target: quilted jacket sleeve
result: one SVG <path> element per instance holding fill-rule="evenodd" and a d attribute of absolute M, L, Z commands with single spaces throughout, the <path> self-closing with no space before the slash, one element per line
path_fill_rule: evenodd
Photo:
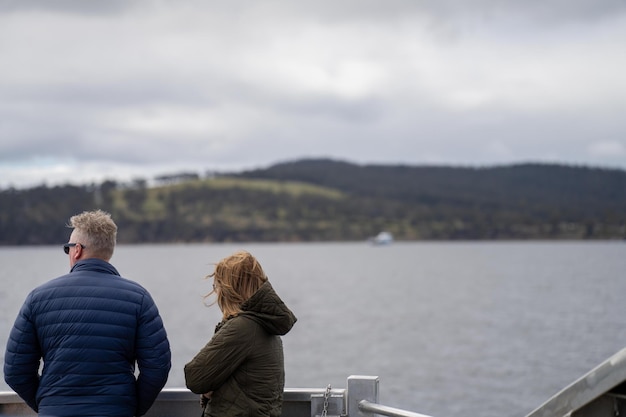
<path fill-rule="evenodd" d="M 136 416 L 140 416 L 146 413 L 153 403 L 166 382 L 171 365 L 171 352 L 165 329 L 157 308 L 152 298 L 146 293 L 143 302 L 136 339 L 137 364 L 139 371 L 137 382 L 137 405 Z"/>
<path fill-rule="evenodd" d="M 227 380 L 246 358 L 252 346 L 251 340 L 254 340 L 254 333 L 263 330 L 251 320 L 241 317 L 235 317 L 227 322 L 184 368 L 185 377 L 187 388 L 197 394 L 201 394 L 216 390 Z"/>
<path fill-rule="evenodd" d="M 22 307 L 17 317 L 8 339 L 5 355 L 4 366 L 4 376 L 7 383 L 34 411 L 38 412 L 38 407 L 36 401 L 36 395 L 39 384 L 39 377 L 38 372 L 40 364 L 41 353 L 36 332 L 30 317 L 30 309 L 29 302 L 31 296 L 30 294 Z"/>

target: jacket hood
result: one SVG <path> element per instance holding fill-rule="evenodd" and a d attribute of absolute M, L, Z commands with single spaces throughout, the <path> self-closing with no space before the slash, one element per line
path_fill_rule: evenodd
<path fill-rule="evenodd" d="M 240 315 L 251 318 L 261 325 L 269 333 L 275 335 L 283 335 L 289 332 L 297 320 L 295 316 L 280 298 L 274 290 L 269 281 L 266 281 L 255 294 L 242 304 L 241 308 L 243 312 Z"/>

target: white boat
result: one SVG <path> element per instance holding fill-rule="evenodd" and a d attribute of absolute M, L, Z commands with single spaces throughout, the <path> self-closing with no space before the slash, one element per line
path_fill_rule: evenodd
<path fill-rule="evenodd" d="M 393 242 L 393 237 L 391 233 L 384 231 L 382 232 L 381 232 L 376 236 L 370 239 L 371 242 L 376 245 L 385 245 L 389 244 Z"/>

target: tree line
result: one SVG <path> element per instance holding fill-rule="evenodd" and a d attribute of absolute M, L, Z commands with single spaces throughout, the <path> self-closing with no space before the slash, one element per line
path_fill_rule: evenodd
<path fill-rule="evenodd" d="M 125 184 L 109 180 L 98 184 L 53 186 L 0 190 L 0 245 L 27 245 L 54 244 L 66 240 L 69 233 L 66 224 L 70 216 L 82 211 L 100 208 L 111 213 L 119 227 L 118 241 L 124 243 L 209 242 L 273 242 L 350 241 L 365 240 L 383 230 L 391 232 L 396 240 L 599 239 L 624 239 L 626 235 L 626 171 L 550 164 L 526 164 L 483 168 L 388 165 L 362 165 L 326 159 L 309 159 L 277 164 L 265 169 L 211 175 L 204 178 L 194 174 L 162 175 L 152 187 L 144 179 Z"/>

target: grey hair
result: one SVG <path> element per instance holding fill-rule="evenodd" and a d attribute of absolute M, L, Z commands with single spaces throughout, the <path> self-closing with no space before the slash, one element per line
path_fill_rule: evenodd
<path fill-rule="evenodd" d="M 109 261 L 112 256 L 116 244 L 117 226 L 112 219 L 110 214 L 101 210 L 94 211 L 86 211 L 71 217 L 68 226 L 75 229 L 77 237 L 81 240 L 79 243 L 83 244 L 88 252 L 93 256 Z"/>

